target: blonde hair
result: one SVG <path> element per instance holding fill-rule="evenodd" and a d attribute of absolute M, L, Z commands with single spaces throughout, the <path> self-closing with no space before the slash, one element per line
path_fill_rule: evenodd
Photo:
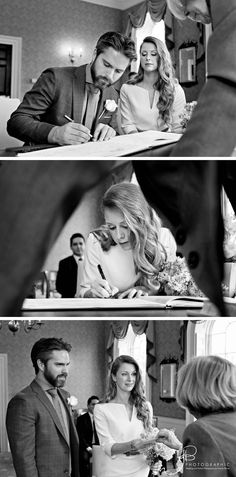
<path fill-rule="evenodd" d="M 163 247 L 159 241 L 159 237 L 161 225 L 159 218 L 154 212 L 145 199 L 139 186 L 135 184 L 127 182 L 121 182 L 110 187 L 104 195 L 102 205 L 103 209 L 117 207 L 123 214 L 125 220 L 130 230 L 130 239 L 136 271 L 142 273 L 139 282 L 135 285 L 142 285 L 156 292 L 159 287 L 157 276 L 163 264 Z M 108 250 L 114 243 L 111 238 L 109 240 L 109 230 L 106 231 L 107 236 L 105 240 L 104 227 L 102 229 L 103 240 L 101 240 L 101 245 L 104 250 Z M 97 239 L 98 237 L 97 230 L 95 232 Z"/>
<path fill-rule="evenodd" d="M 185 14 L 186 4 L 187 4 L 187 0 L 167 0 L 167 5 L 172 14 L 177 18 L 181 20 L 185 20 L 187 18 Z"/>
<path fill-rule="evenodd" d="M 134 387 L 131 392 L 129 400 L 131 404 L 135 406 L 137 410 L 137 418 L 143 422 L 144 428 L 146 430 L 150 430 L 151 428 L 152 421 L 149 407 L 147 403 L 142 379 L 140 369 L 138 364 L 132 356 L 126 355 L 121 355 L 116 358 L 112 365 L 109 377 L 108 388 L 105 401 L 108 402 L 116 397 L 117 391 L 116 383 L 113 378 L 117 373 L 121 365 L 124 363 L 132 364 L 135 368 L 136 374 L 136 379 Z"/>
<path fill-rule="evenodd" d="M 236 365 L 227 360 L 218 356 L 210 355 L 208 356 L 201 356 L 193 358 L 189 362 L 182 366 L 178 373 L 178 380 L 176 392 L 176 397 L 178 404 L 182 407 L 187 408 L 190 412 L 202 415 L 212 412 L 236 409 Z"/>

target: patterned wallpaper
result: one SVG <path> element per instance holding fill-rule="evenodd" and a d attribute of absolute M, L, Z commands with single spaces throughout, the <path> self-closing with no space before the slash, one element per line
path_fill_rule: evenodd
<path fill-rule="evenodd" d="M 179 342 L 180 334 L 180 327 L 182 322 L 178 320 L 171 320 L 169 321 L 161 320 L 155 322 L 155 340 L 157 363 L 158 368 L 160 363 L 164 358 L 175 357 L 179 362 L 179 366 L 183 365 L 180 358 L 181 350 Z M 158 383 L 153 383 L 152 392 L 152 402 L 155 415 L 184 419 L 185 413 L 177 404 L 176 401 L 168 403 L 160 399 L 160 378 L 158 378 Z"/>
<path fill-rule="evenodd" d="M 9 331 L 7 326 L 8 320 L 3 322 L 2 330 L 0 332 L 0 353 L 8 354 L 8 365 L 9 399 L 18 391 L 29 384 L 34 378 L 34 370 L 31 363 L 30 354 L 33 343 L 42 337 L 50 337 L 54 336 L 61 337 L 72 345 L 72 350 L 70 355 L 71 363 L 66 388 L 79 399 L 78 408 L 85 407 L 88 397 L 93 394 L 103 397 L 105 389 L 106 377 L 106 369 L 105 348 L 110 328 L 110 322 L 103 320 L 76 320 L 45 320 L 40 330 L 25 334 L 22 327 L 15 336 Z M 174 355 L 180 360 L 179 334 L 181 321 L 177 320 L 155 320 L 155 342 L 158 367 L 163 359 Z M 160 389 L 159 378 L 157 383 L 153 383 L 152 394 L 152 403 L 155 415 L 184 419 L 184 411 L 179 408 L 176 402 L 166 403 L 159 399 Z"/>
<path fill-rule="evenodd" d="M 72 345 L 72 350 L 70 354 L 71 363 L 66 388 L 79 399 L 79 408 L 86 407 L 87 398 L 91 395 L 96 394 L 102 396 L 104 392 L 105 374 L 105 321 L 98 321 L 46 320 L 39 331 L 32 331 L 27 335 L 22 328 L 14 335 L 8 330 L 7 321 L 4 323 L 0 332 L 0 353 L 7 353 L 8 361 L 9 399 L 18 391 L 29 384 L 34 378 L 34 370 L 31 363 L 30 354 L 33 344 L 42 337 L 49 337 L 56 336 L 63 339 Z"/>
<path fill-rule="evenodd" d="M 77 56 L 74 65 L 79 65 L 90 61 L 98 37 L 105 32 L 111 30 L 121 31 L 123 26 L 123 12 L 117 9 L 105 7 L 89 3 L 82 2 L 79 0 L 69 0 L 65 1 L 61 0 L 20 0 L 13 0 L 9 1 L 5 0 L 0 0 L 1 20 L 1 35 L 7 35 L 11 36 L 22 37 L 22 95 L 32 87 L 31 78 L 37 78 L 44 69 L 50 66 L 70 66 L 68 51 L 71 46 L 76 50 L 82 48 L 83 54 L 81 58 Z"/>

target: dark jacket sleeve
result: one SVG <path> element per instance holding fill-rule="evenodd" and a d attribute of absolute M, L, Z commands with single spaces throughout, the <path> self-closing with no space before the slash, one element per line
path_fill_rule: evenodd
<path fill-rule="evenodd" d="M 19 106 L 16 111 L 12 113 L 7 125 L 7 130 L 10 135 L 16 137 L 21 140 L 30 143 L 30 142 L 37 143 L 48 143 L 47 138 L 50 131 L 54 126 L 56 124 L 51 124 L 43 120 L 43 117 L 48 110 L 51 107 L 55 97 L 56 91 L 56 81 L 54 71 L 52 68 L 44 71 L 30 91 L 26 93 L 21 104 Z"/>

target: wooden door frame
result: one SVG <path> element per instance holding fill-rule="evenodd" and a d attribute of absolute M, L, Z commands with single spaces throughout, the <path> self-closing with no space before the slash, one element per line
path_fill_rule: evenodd
<path fill-rule="evenodd" d="M 0 44 L 12 45 L 12 50 L 11 81 L 10 98 L 21 98 L 21 69 L 22 47 L 22 37 L 17 37 L 4 35 L 0 35 Z"/>
<path fill-rule="evenodd" d="M 6 417 L 6 413 L 8 401 L 8 363 L 7 354 L 0 353 L 0 452 L 4 452 L 8 451 L 8 442 L 5 423 Z"/>

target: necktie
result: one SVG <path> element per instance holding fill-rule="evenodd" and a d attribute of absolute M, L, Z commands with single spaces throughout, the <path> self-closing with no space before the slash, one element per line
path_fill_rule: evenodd
<path fill-rule="evenodd" d="M 92 126 L 96 115 L 97 107 L 99 99 L 99 91 L 98 89 L 94 89 L 93 85 L 88 85 L 87 92 L 88 98 L 87 102 L 87 106 L 85 116 L 85 125 L 90 131 L 92 128 Z"/>
<path fill-rule="evenodd" d="M 65 422 L 62 412 L 61 406 L 59 400 L 60 399 L 58 395 L 57 388 L 53 388 L 46 391 L 48 392 L 46 393 L 50 394 L 53 400 L 53 404 L 62 425 L 65 436 L 69 442 L 69 432 L 68 427 Z"/>
<path fill-rule="evenodd" d="M 79 296 L 80 286 L 82 281 L 83 273 L 83 260 L 81 259 L 79 259 L 77 263 L 77 281 L 76 290 L 76 294 L 77 298 Z"/>

